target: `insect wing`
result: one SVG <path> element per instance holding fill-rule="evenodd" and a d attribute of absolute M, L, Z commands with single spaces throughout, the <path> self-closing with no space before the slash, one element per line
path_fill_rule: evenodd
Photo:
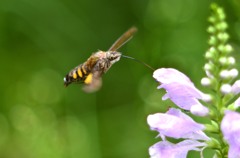
<path fill-rule="evenodd" d="M 119 37 L 109 49 L 108 51 L 115 51 L 121 47 L 123 45 L 130 40 L 137 31 L 137 28 L 136 27 L 132 27 L 127 31 L 123 34 L 123 35 Z"/>
<path fill-rule="evenodd" d="M 102 72 L 98 71 L 94 71 L 90 73 L 86 78 L 84 82 L 86 84 L 83 86 L 83 90 L 88 93 L 91 93 L 96 91 L 100 89 L 102 85 L 102 80 L 101 78 Z"/>

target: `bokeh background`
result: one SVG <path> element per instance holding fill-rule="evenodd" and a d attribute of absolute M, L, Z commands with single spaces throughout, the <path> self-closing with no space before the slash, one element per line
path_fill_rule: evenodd
<path fill-rule="evenodd" d="M 136 26 L 139 30 L 132 40 L 119 50 L 125 54 L 141 60 L 155 68 L 166 67 L 171 67 L 179 69 L 189 76 L 200 89 L 200 79 L 205 75 L 202 69 L 204 62 L 204 53 L 208 47 L 207 43 L 208 35 L 206 31 L 208 24 L 207 19 L 210 14 L 209 5 L 212 1 L 207 0 L 98 0 L 0 0 L 0 68 L 1 72 L 0 93 L 0 158 L 124 158 L 143 158 L 148 157 L 148 148 L 161 139 L 156 138 L 157 133 L 149 130 L 146 120 L 147 114 L 163 111 L 171 105 L 170 101 L 161 102 L 161 98 L 165 91 L 156 90 L 157 84 L 152 77 L 152 70 L 128 59 L 122 59 L 112 67 L 108 73 L 103 76 L 103 86 L 101 90 L 92 94 L 86 94 L 81 89 L 81 85 L 70 85 L 67 89 L 63 85 L 63 77 L 73 68 L 84 61 L 94 52 L 98 50 L 107 50 L 117 38 L 131 26 Z M 230 41 L 233 45 L 235 50 L 235 57 L 239 60 L 240 26 L 240 0 L 230 0 L 228 1 L 215 1 L 225 8 L 229 25 Z M 191 152 L 189 157 L 193 156 L 197 153 Z"/>

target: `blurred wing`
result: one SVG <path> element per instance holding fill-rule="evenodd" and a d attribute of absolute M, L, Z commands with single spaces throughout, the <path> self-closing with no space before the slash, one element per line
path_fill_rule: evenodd
<path fill-rule="evenodd" d="M 86 78 L 84 81 L 85 85 L 83 86 L 83 90 L 88 93 L 91 93 L 96 91 L 100 89 L 102 84 L 102 80 L 101 78 L 102 72 L 98 71 L 94 71 L 96 72 L 91 72 Z"/>
<path fill-rule="evenodd" d="M 108 51 L 116 51 L 118 49 L 127 42 L 131 39 L 135 32 L 137 32 L 137 28 L 136 27 L 132 27 L 127 31 L 115 41 L 115 43 L 110 47 Z"/>

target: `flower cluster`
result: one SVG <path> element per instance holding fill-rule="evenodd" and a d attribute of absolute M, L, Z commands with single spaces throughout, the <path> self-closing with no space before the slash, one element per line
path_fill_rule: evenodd
<path fill-rule="evenodd" d="M 151 129 L 157 131 L 162 140 L 149 148 L 149 153 L 152 158 L 170 157 L 171 158 L 185 158 L 190 150 L 200 151 L 201 157 L 204 157 L 203 149 L 209 148 L 215 151 L 215 157 L 219 157 L 240 158 L 240 114 L 236 111 L 240 104 L 240 80 L 236 80 L 239 71 L 235 68 L 235 60 L 233 56 L 231 56 L 232 48 L 228 43 L 229 36 L 226 32 L 227 26 L 224 10 L 216 4 L 211 5 L 212 14 L 209 19 L 210 25 L 207 31 L 210 33 L 209 46 L 210 46 L 205 55 L 207 62 L 204 67 L 207 76 L 201 79 L 201 84 L 209 90 L 208 94 L 202 92 L 198 89 L 195 86 L 187 76 L 175 69 L 171 68 L 161 68 L 155 71 L 152 77 L 161 84 L 157 89 L 164 89 L 167 93 L 161 98 L 164 100 L 169 99 L 179 108 L 171 108 L 165 113 L 158 113 L 149 115 L 147 121 Z M 191 114 L 197 117 L 203 117 L 209 120 L 209 124 L 202 124 L 195 121 L 187 114 Z M 173 143 L 168 140 L 168 137 L 182 140 L 177 143 Z M 214 135 L 209 136 L 212 132 Z M 184 111 L 190 111 L 187 113 Z"/>

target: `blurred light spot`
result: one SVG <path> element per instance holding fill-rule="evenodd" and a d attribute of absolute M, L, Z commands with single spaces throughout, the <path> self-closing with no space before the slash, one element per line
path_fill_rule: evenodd
<path fill-rule="evenodd" d="M 148 13 L 146 18 L 147 22 L 150 17 L 150 21 L 155 22 L 167 21 L 170 23 L 181 23 L 187 21 L 192 18 L 195 14 L 197 7 L 196 9 L 197 6 L 194 1 L 190 0 L 180 0 L 182 1 L 176 0 L 151 0 L 148 7 Z"/>
<path fill-rule="evenodd" d="M 21 132 L 28 133 L 30 133 L 37 129 L 36 128 L 39 123 L 39 121 L 35 113 L 28 107 L 24 105 L 16 105 L 11 109 L 10 114 L 11 121 L 13 125 L 13 127 L 17 130 Z"/>
<path fill-rule="evenodd" d="M 155 101 L 151 99 L 153 95 L 154 96 L 156 94 L 157 90 L 158 83 L 156 82 L 155 81 L 153 78 L 149 78 L 149 76 L 144 76 L 146 77 L 143 77 L 139 83 L 139 85 L 138 92 L 141 97 L 145 102 L 145 103 L 149 104 L 153 102 L 154 102 L 155 104 L 156 100 Z M 161 96 L 158 97 L 161 98 Z"/>
<path fill-rule="evenodd" d="M 25 88 L 28 87 L 28 84 L 24 82 L 19 81 L 14 83 L 13 83 L 6 88 L 4 95 L 5 95 L 4 97 L 6 104 L 2 106 L 10 107 L 8 106 L 13 105 L 17 103 L 23 103 L 25 104 L 29 98 L 29 93 L 27 89 Z"/>
<path fill-rule="evenodd" d="M 57 118 L 55 113 L 51 107 L 46 106 L 44 107 L 43 107 L 36 109 L 36 112 L 39 117 L 40 121 L 46 126 L 56 126 L 57 122 L 57 119 L 59 118 Z"/>
<path fill-rule="evenodd" d="M 151 109 L 157 109 L 158 111 L 162 109 L 166 108 L 166 103 L 168 104 L 170 103 L 166 101 L 164 102 L 162 101 L 162 97 L 166 92 L 163 90 L 158 90 L 157 88 L 159 84 L 152 78 L 152 80 L 148 77 L 150 76 L 146 76 L 140 81 L 139 88 L 139 94 L 144 101 L 145 103 L 145 108 L 146 114 L 154 110 Z"/>
<path fill-rule="evenodd" d="M 153 93 L 153 91 L 157 88 L 155 87 L 153 87 L 155 86 L 150 83 L 156 83 L 156 85 L 157 87 L 157 84 L 153 78 L 148 76 L 143 76 L 145 77 L 142 77 L 139 83 L 139 87 L 138 90 L 139 95 L 144 99 L 152 93 Z M 151 87 L 149 86 L 151 85 Z"/>
<path fill-rule="evenodd" d="M 89 140 L 90 137 L 84 124 L 79 121 L 78 118 L 77 118 L 73 116 L 67 116 L 64 122 L 63 127 L 67 130 L 68 146 L 69 153 L 71 156 L 69 157 L 78 157 L 78 155 L 86 156 L 90 154 L 88 153 L 91 152 Z"/>
<path fill-rule="evenodd" d="M 234 30 L 236 33 L 239 39 L 240 37 L 240 28 L 239 30 L 240 26 L 240 21 L 237 21 L 236 23 L 235 21 Z"/>
<path fill-rule="evenodd" d="M 36 74 L 33 75 L 32 79 L 29 84 L 29 86 L 30 92 L 34 100 L 39 103 L 46 104 L 55 104 L 59 102 L 62 94 L 61 88 L 63 87 L 62 78 L 58 73 L 54 71 L 49 69 L 44 69 L 46 70 L 37 71 Z"/>
<path fill-rule="evenodd" d="M 9 125 L 7 120 L 6 117 L 1 114 L 0 115 L 0 146 L 4 144 L 8 137 L 9 133 Z"/>

